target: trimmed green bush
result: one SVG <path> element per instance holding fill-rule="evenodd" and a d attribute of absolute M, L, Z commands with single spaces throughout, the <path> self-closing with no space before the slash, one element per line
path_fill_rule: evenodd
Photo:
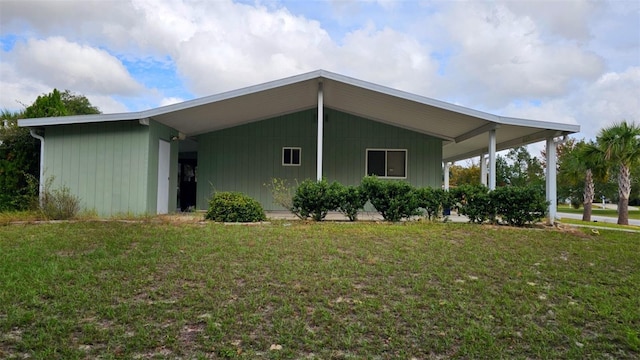
<path fill-rule="evenodd" d="M 349 218 L 350 221 L 356 221 L 358 212 L 363 209 L 367 201 L 367 194 L 358 186 L 344 186 L 340 185 L 338 196 L 338 211 L 339 211 Z"/>
<path fill-rule="evenodd" d="M 209 202 L 209 208 L 205 218 L 211 220 L 219 222 L 257 222 L 266 220 L 266 216 L 262 207 L 259 202 L 241 193 L 235 192 L 215 192 Z"/>
<path fill-rule="evenodd" d="M 497 213 L 502 220 L 513 226 L 521 226 L 538 221 L 546 216 L 548 203 L 545 198 L 544 194 L 539 188 L 531 187 L 512 187 L 508 186 L 498 188 L 490 193 L 491 202 L 495 204 Z"/>
<path fill-rule="evenodd" d="M 435 189 L 426 187 L 422 188 L 416 189 L 416 199 L 420 208 L 424 209 L 429 220 L 434 220 L 440 216 L 445 208 L 451 208 L 451 196 L 449 192 L 442 189 Z"/>
<path fill-rule="evenodd" d="M 329 211 L 334 211 L 338 209 L 339 205 L 339 199 L 342 186 L 336 182 L 329 184 L 325 178 L 320 181 L 306 180 L 300 183 L 293 197 L 293 202 L 292 211 L 300 217 L 304 219 L 310 217 L 316 221 L 320 221 L 324 219 Z"/>
<path fill-rule="evenodd" d="M 472 223 L 483 223 L 486 221 L 495 222 L 496 216 L 496 210 L 495 205 L 490 197 L 488 188 L 483 185 L 463 185 L 451 190 L 452 197 L 456 201 L 460 214 L 467 216 Z"/>
<path fill-rule="evenodd" d="M 413 186 L 403 181 L 384 181 L 374 176 L 368 176 L 363 178 L 361 186 L 367 197 L 376 210 L 382 215 L 385 220 L 395 222 L 417 215 L 420 215 L 419 206 Z"/>

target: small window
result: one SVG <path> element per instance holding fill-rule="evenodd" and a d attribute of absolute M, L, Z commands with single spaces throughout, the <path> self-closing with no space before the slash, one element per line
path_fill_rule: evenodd
<path fill-rule="evenodd" d="M 367 149 L 366 166 L 366 175 L 373 175 L 385 178 L 406 178 L 407 150 L 401 149 Z"/>
<path fill-rule="evenodd" d="M 284 147 L 282 154 L 282 166 L 301 166 L 301 148 L 297 147 Z"/>

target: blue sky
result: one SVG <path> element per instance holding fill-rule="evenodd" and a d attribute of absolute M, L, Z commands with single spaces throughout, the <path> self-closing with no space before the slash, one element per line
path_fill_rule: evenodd
<path fill-rule="evenodd" d="M 142 110 L 303 73 L 320 68 L 391 87 L 501 115 L 580 124 L 583 137 L 593 137 L 599 129 L 621 119 L 640 122 L 640 1 L 627 1 L 393 1 L 234 1 L 224 0 L 203 2 L 151 0 L 89 1 L 4 1 L 0 2 L 0 107 L 14 111 L 55 87 L 84 94 L 105 113 Z"/>

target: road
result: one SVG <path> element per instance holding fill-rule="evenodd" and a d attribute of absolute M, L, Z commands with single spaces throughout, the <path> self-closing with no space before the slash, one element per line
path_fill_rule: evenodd
<path fill-rule="evenodd" d="M 616 224 L 617 222 L 617 217 L 609 217 L 592 215 L 591 218 L 592 221 L 597 222 L 611 223 Z M 560 218 L 576 219 L 581 220 L 582 218 L 582 214 L 568 213 L 557 212 L 557 217 Z M 640 220 L 629 219 L 629 225 L 640 226 Z"/>

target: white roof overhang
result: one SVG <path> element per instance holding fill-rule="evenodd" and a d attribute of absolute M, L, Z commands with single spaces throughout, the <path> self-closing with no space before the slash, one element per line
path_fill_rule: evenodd
<path fill-rule="evenodd" d="M 127 113 L 28 119 L 19 120 L 19 125 L 25 127 L 37 127 L 67 124 L 150 119 L 171 127 L 189 136 L 193 136 L 316 107 L 318 98 L 318 85 L 322 82 L 325 107 L 433 136 L 443 140 L 443 161 L 453 161 L 462 160 L 488 152 L 488 131 L 496 129 L 497 150 L 506 149 L 580 131 L 578 125 L 502 117 L 393 89 L 322 70 L 307 73 L 245 88 L 145 111 Z"/>

